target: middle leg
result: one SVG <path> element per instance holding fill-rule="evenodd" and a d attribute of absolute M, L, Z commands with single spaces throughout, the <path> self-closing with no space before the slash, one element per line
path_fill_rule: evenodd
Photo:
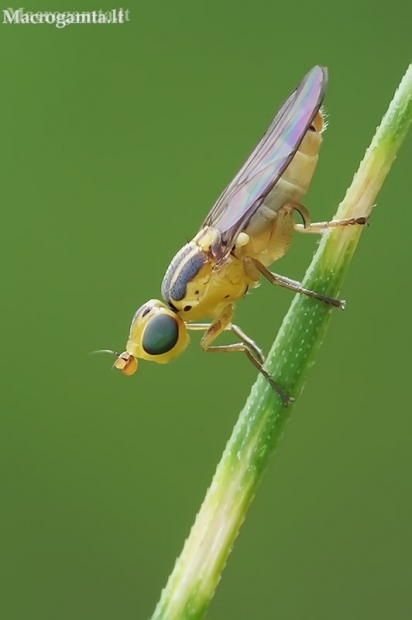
<path fill-rule="evenodd" d="M 297 293 L 300 293 L 328 304 L 343 309 L 345 306 L 345 301 L 329 297 L 311 290 L 304 288 L 300 282 L 288 278 L 269 271 L 260 261 L 251 257 L 245 257 L 244 262 L 246 271 L 250 274 L 252 278 L 256 279 L 253 273 L 256 274 L 256 270 L 266 278 L 270 283 L 281 286 Z"/>

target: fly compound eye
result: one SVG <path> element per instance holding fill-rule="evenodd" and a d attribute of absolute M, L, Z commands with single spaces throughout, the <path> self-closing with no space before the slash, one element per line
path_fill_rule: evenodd
<path fill-rule="evenodd" d="M 138 368 L 138 363 L 136 358 L 132 355 L 127 352 L 123 352 L 117 359 L 114 364 L 114 368 L 115 367 L 123 372 L 126 376 L 130 376 L 136 372 Z"/>
<path fill-rule="evenodd" d="M 179 337 L 179 328 L 176 318 L 167 314 L 158 314 L 149 320 L 143 334 L 142 341 L 142 348 L 147 354 L 156 356 L 166 353 L 172 350 L 178 341 Z"/>

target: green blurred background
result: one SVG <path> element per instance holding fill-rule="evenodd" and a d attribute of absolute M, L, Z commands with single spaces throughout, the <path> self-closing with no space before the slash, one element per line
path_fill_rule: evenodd
<path fill-rule="evenodd" d="M 2 221 L 0 246 L 2 270 L 0 479 L 1 541 L 0 617 L 10 620 L 131 620 L 150 616 L 196 514 L 229 434 L 257 373 L 242 357 L 208 356 L 197 347 L 197 334 L 186 353 L 168 367 L 142 363 L 139 373 L 130 380 L 111 370 L 110 356 L 88 356 L 89 351 L 106 347 L 123 350 L 132 314 L 147 299 L 159 296 L 162 276 L 173 255 L 195 232 L 218 195 L 237 171 L 288 94 L 314 63 L 328 65 L 330 80 L 326 101 L 329 123 L 317 172 L 305 203 L 316 220 L 331 218 L 411 58 L 411 0 L 375 4 L 369 1 L 275 3 L 269 0 L 161 1 L 129 4 L 132 20 L 125 25 L 68 27 L 0 25 Z M 348 310 L 335 315 L 320 355 L 242 530 L 210 610 L 210 619 L 401 619 L 410 617 L 412 560 L 412 436 L 410 372 L 411 304 L 412 147 L 409 137 L 383 189 L 342 291 Z M 238 306 L 237 322 L 267 350 L 292 299 L 291 294 L 265 284 Z M 315 237 L 297 236 L 291 252 L 275 266 L 278 272 L 300 280 L 317 244 Z M 26 11 L 113 9 L 112 3 L 25 2 Z"/>

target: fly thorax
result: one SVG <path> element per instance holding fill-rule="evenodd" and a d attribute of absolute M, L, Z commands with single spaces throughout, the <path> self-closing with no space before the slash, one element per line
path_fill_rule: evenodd
<path fill-rule="evenodd" d="M 174 308 L 180 310 L 188 294 L 188 285 L 199 276 L 199 273 L 202 269 L 209 261 L 209 257 L 207 253 L 193 240 L 182 248 L 175 256 L 171 262 L 167 270 L 163 280 L 161 289 L 162 295 L 166 302 Z"/>
<path fill-rule="evenodd" d="M 220 253 L 221 247 L 221 233 L 217 229 L 212 227 L 206 226 L 200 230 L 198 234 L 194 237 L 193 242 L 197 244 L 201 250 L 205 252 L 209 255 L 212 260 Z"/>

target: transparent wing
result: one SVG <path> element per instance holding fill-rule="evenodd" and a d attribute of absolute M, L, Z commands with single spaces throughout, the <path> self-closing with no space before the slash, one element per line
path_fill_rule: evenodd
<path fill-rule="evenodd" d="M 210 226 L 218 229 L 222 236 L 222 246 L 220 259 L 230 251 L 239 232 L 244 229 L 250 219 L 273 188 L 291 161 L 320 107 L 324 98 L 328 77 L 326 67 L 315 66 L 308 72 L 299 85 L 280 108 L 268 129 L 242 168 L 221 195 L 204 221 L 203 226 Z"/>

